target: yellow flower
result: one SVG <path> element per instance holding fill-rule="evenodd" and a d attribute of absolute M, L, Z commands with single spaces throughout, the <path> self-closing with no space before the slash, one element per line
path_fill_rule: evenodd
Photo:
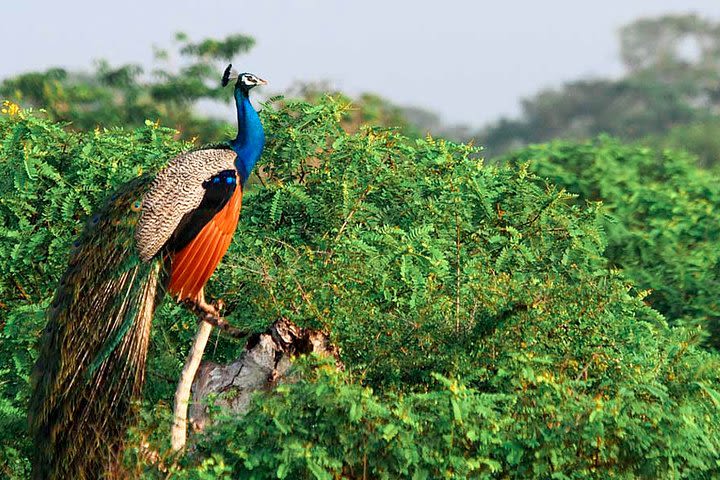
<path fill-rule="evenodd" d="M 3 107 L 0 111 L 2 114 L 6 114 L 10 116 L 12 116 L 17 115 L 20 110 L 20 107 L 16 104 L 10 101 L 4 101 L 3 103 Z"/>

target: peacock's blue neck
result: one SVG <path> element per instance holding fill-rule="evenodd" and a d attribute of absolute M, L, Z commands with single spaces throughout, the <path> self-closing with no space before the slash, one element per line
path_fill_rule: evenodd
<path fill-rule="evenodd" d="M 265 137 L 262 125 L 258 114 L 250 103 L 247 91 L 244 91 L 240 88 L 236 87 L 234 92 L 236 101 L 238 117 L 238 133 L 236 138 L 229 143 L 237 155 L 235 165 L 243 185 L 247 181 L 256 163 L 260 158 L 264 145 Z"/>

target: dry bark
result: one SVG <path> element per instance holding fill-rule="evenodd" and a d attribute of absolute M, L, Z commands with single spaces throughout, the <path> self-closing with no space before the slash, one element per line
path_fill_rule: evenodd
<path fill-rule="evenodd" d="M 298 355 L 312 353 L 334 357 L 337 366 L 341 369 L 337 348 L 330 343 L 327 335 L 319 331 L 301 328 L 285 319 L 281 319 L 272 324 L 264 333 L 252 335 L 249 339 L 244 351 L 238 359 L 227 365 L 221 365 L 211 362 L 203 362 L 197 372 L 192 387 L 192 400 L 190 404 L 189 418 L 192 428 L 197 431 L 204 429 L 208 425 L 207 396 L 214 394 L 218 396 L 213 403 L 241 416 L 247 411 L 252 394 L 257 391 L 271 388 L 281 380 L 290 366 L 292 357 Z"/>

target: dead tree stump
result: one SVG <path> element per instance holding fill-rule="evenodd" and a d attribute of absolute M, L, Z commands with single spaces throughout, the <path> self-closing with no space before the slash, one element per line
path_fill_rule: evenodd
<path fill-rule="evenodd" d="M 286 319 L 279 319 L 263 333 L 252 335 L 248 341 L 244 351 L 238 359 L 227 365 L 221 365 L 211 362 L 202 362 L 192 385 L 192 399 L 189 412 L 190 424 L 195 431 L 201 431 L 209 424 L 207 397 L 213 394 L 218 395 L 214 404 L 241 416 L 247 411 L 252 394 L 257 391 L 270 389 L 285 376 L 291 364 L 292 356 L 313 353 L 333 357 L 339 369 L 343 368 L 338 355 L 338 349 L 330 343 L 327 334 L 319 331 L 301 328 Z"/>

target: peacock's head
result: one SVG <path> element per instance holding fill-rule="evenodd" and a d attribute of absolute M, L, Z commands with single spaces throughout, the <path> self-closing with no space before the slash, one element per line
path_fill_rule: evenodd
<path fill-rule="evenodd" d="M 231 80 L 236 80 L 235 87 L 247 92 L 252 88 L 259 85 L 266 85 L 268 82 L 251 73 L 245 73 L 239 74 L 232 69 L 232 64 L 229 64 L 223 75 L 222 82 L 222 86 L 227 86 Z"/>

